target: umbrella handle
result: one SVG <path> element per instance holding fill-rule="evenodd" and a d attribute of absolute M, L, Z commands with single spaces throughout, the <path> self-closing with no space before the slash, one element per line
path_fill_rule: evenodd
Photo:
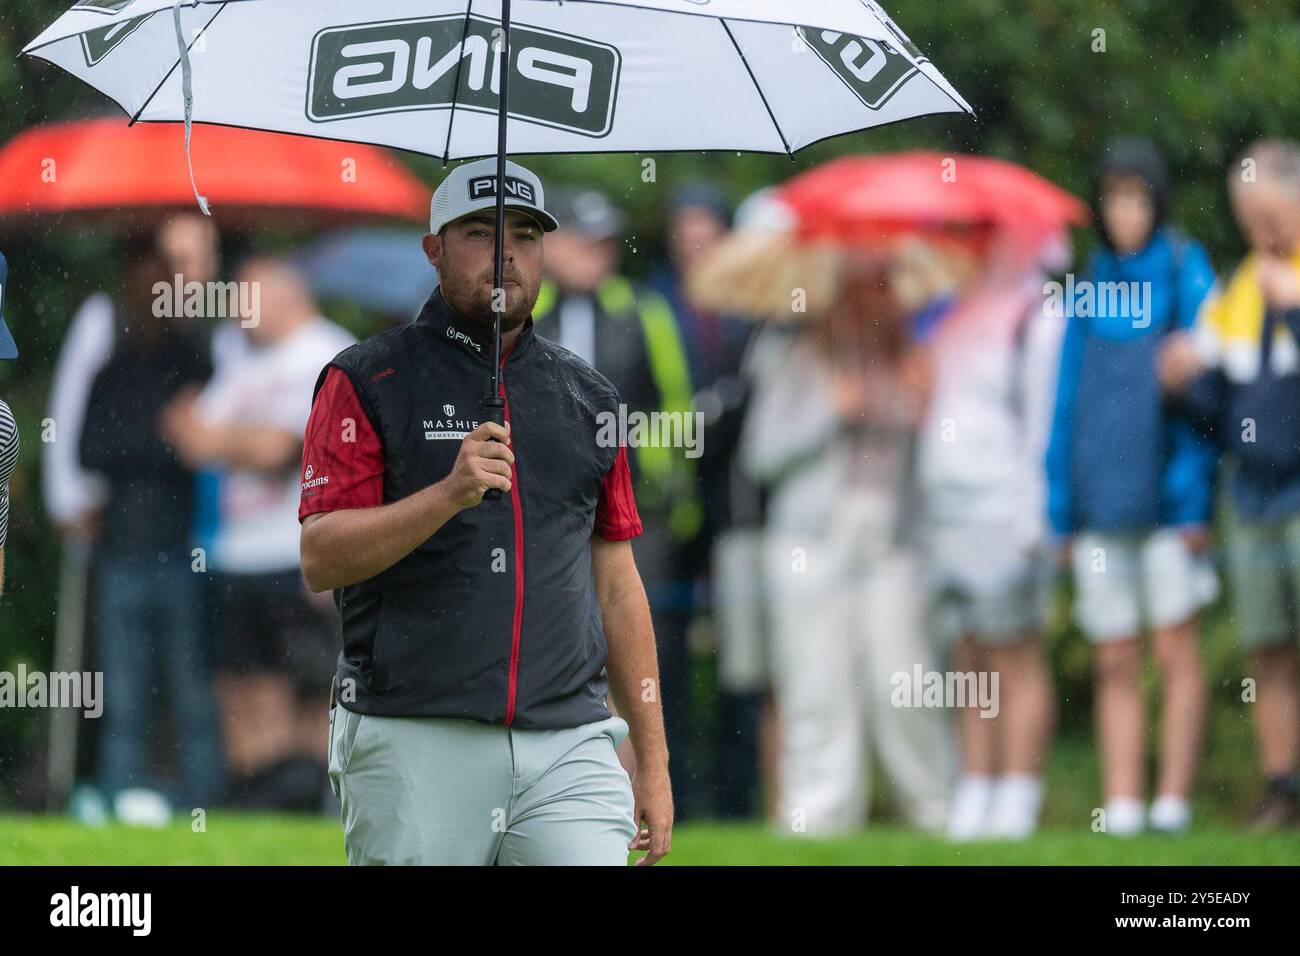
<path fill-rule="evenodd" d="M 505 402 L 503 398 L 489 395 L 482 399 L 480 405 L 480 412 L 482 421 L 491 421 L 504 427 L 505 421 Z M 502 499 L 503 493 L 500 489 L 490 488 L 483 494 L 483 501 L 497 501 Z"/>

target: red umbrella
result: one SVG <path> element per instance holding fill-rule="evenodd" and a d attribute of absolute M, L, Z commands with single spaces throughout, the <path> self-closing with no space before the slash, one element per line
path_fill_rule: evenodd
<path fill-rule="evenodd" d="M 394 218 L 425 221 L 429 192 L 386 149 L 220 126 L 198 126 L 193 139 L 194 170 L 216 212 L 295 211 L 319 220 Z M 194 209 L 194 195 L 182 157 L 183 142 L 179 127 L 171 124 L 143 124 L 131 127 L 114 118 L 54 123 L 25 130 L 0 150 L 0 221 L 71 212 L 161 211 L 175 208 Z"/>
<path fill-rule="evenodd" d="M 826 239 L 841 244 L 872 244 L 906 231 L 974 227 L 974 234 L 983 236 L 989 229 L 1036 239 L 1070 225 L 1086 225 L 1089 215 L 1085 203 L 1022 166 L 991 158 L 918 151 L 906 153 L 848 157 L 832 161 L 790 180 L 776 195 L 798 214 L 798 237 L 811 240 Z"/>

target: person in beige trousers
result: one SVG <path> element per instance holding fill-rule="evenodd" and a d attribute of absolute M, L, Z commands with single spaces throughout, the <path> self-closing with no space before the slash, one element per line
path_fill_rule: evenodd
<path fill-rule="evenodd" d="M 772 641 L 770 658 L 781 739 L 777 827 L 791 832 L 823 835 L 861 828 L 868 819 L 871 755 L 878 757 L 900 812 L 913 825 L 935 830 L 944 824 L 952 758 L 942 710 L 893 706 L 896 675 L 935 668 L 924 619 L 923 586 L 909 525 L 912 440 L 921 407 L 922 375 L 910 364 L 903 323 L 880 266 L 860 263 L 831 316 L 796 326 L 768 328 L 753 355 L 755 390 L 741 441 L 742 467 L 768 491 L 762 581 Z"/>

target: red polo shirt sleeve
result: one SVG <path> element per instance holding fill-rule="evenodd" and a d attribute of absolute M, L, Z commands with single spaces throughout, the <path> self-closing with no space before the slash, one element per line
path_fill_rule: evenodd
<path fill-rule="evenodd" d="M 374 507 L 383 504 L 384 456 L 380 440 L 347 375 L 336 367 L 331 367 L 321 388 L 315 397 L 305 434 L 301 475 L 300 522 L 311 514 L 336 510 Z"/>
<path fill-rule="evenodd" d="M 634 498 L 629 467 L 625 447 L 620 447 L 617 456 L 602 481 L 602 487 L 597 507 L 594 531 L 602 538 L 612 541 L 626 540 L 642 534 L 643 529 Z"/>

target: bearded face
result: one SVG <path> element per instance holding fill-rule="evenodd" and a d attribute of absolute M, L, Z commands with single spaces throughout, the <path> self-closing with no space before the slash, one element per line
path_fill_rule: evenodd
<path fill-rule="evenodd" d="M 484 331 L 491 330 L 493 319 L 495 231 L 493 217 L 487 213 L 469 215 L 448 225 L 438 237 L 426 237 L 426 251 L 438 271 L 443 295 L 450 306 L 469 324 Z M 507 211 L 502 280 L 505 300 L 502 315 L 502 333 L 511 332 L 521 327 L 530 315 L 538 297 L 542 278 L 542 228 L 524 212 Z"/>

